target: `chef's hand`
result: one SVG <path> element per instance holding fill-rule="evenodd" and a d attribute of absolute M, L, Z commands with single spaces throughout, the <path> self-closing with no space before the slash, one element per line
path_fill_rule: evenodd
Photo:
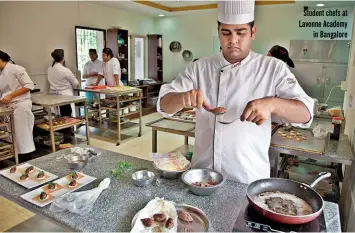
<path fill-rule="evenodd" d="M 209 108 L 209 106 L 205 104 L 204 103 L 204 98 L 202 92 L 198 89 L 192 89 L 194 90 L 189 90 L 191 91 L 181 93 L 181 97 L 180 100 L 184 108 L 196 108 L 200 109 L 201 107 L 205 107 Z"/>
<path fill-rule="evenodd" d="M 12 95 L 10 94 L 4 97 L 4 98 L 0 100 L 1 103 L 5 104 L 10 103 L 13 99 Z"/>
<path fill-rule="evenodd" d="M 240 120 L 244 122 L 244 121 L 253 122 L 257 124 L 258 125 L 262 125 L 270 116 L 273 111 L 274 108 L 271 97 L 267 97 L 255 100 L 249 102 L 243 112 L 240 118 Z"/>

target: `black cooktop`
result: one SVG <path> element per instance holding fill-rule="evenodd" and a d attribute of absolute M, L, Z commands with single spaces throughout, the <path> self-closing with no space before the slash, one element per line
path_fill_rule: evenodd
<path fill-rule="evenodd" d="M 268 225 L 273 229 L 278 231 L 287 232 L 326 232 L 326 228 L 325 219 L 323 213 L 316 219 L 311 222 L 305 224 L 299 225 L 291 225 L 276 223 L 272 221 L 267 219 L 259 214 L 246 202 L 241 208 L 241 210 L 238 216 L 234 227 L 232 232 L 262 232 L 268 230 L 262 230 L 264 226 L 259 225 L 260 230 L 247 226 L 249 225 L 258 227 L 258 223 L 259 224 Z"/>

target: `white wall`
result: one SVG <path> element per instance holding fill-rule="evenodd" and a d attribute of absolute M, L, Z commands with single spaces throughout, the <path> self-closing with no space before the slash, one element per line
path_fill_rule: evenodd
<path fill-rule="evenodd" d="M 196 12 L 186 15 L 178 16 L 174 17 L 160 18 L 156 20 L 156 29 L 158 33 L 163 35 L 164 49 L 164 81 L 170 81 L 186 66 L 186 62 L 182 59 L 181 52 L 177 54 L 170 52 L 169 45 L 172 41 L 179 41 L 182 45 L 182 50 L 186 49 L 191 50 L 195 58 L 212 55 L 214 51 L 218 51 L 219 44 L 217 36 L 217 13 L 215 9 L 210 11 Z M 256 37 L 252 49 L 257 52 L 264 54 L 274 45 L 277 44 L 288 48 L 290 40 L 305 40 L 312 39 L 313 28 L 300 28 L 298 24 L 300 20 L 306 20 L 306 17 L 302 17 L 303 9 L 300 5 L 288 4 L 286 5 L 260 6 L 256 7 L 255 20 L 257 31 Z M 321 21 L 325 19 L 329 20 L 334 19 L 348 21 L 348 28 L 340 31 L 347 31 L 350 39 L 351 33 L 351 29 L 353 18 L 352 14 L 353 8 L 349 7 L 336 9 L 349 9 L 349 17 L 344 18 L 340 17 L 334 18 L 335 17 L 310 18 L 310 21 Z"/>
<path fill-rule="evenodd" d="M 78 2 L 29 2 L 0 2 L 0 40 L 1 50 L 8 52 L 15 62 L 25 67 L 38 87 L 45 88 L 46 71 L 52 60 L 50 53 L 56 48 L 63 48 L 65 51 L 66 64 L 72 71 L 76 71 L 75 42 L 75 26 L 82 26 L 106 29 L 113 27 L 121 27 L 129 30 L 130 33 L 144 34 L 155 33 L 154 21 L 152 17 L 126 11 L 93 3 L 86 2 L 82 1 Z"/>

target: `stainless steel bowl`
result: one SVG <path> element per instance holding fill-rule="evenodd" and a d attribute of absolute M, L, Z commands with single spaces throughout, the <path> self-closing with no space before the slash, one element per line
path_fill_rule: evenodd
<path fill-rule="evenodd" d="M 179 175 L 188 170 L 191 168 L 191 163 L 189 163 L 187 167 L 183 170 L 179 171 L 169 171 L 160 169 L 153 163 L 154 168 L 161 174 L 161 176 L 167 179 L 176 179 L 180 176 Z"/>
<path fill-rule="evenodd" d="M 186 171 L 182 176 L 182 180 L 188 187 L 191 192 L 197 195 L 202 196 L 206 196 L 210 195 L 223 185 L 226 180 L 226 178 L 220 173 L 211 169 L 191 169 L 193 170 Z M 197 182 L 209 182 L 207 181 L 212 181 L 218 183 L 214 186 L 208 187 L 201 187 L 193 185 L 192 183 Z"/>
<path fill-rule="evenodd" d="M 153 172 L 145 170 L 140 170 L 142 171 L 138 171 L 132 174 L 133 183 L 138 186 L 139 186 L 143 187 L 148 185 L 151 184 L 155 177 L 155 174 Z"/>
<path fill-rule="evenodd" d="M 79 156 L 73 156 L 68 159 L 68 165 L 69 169 L 75 170 L 79 170 L 78 171 L 86 167 L 86 166 L 88 162 L 88 157 L 86 156 L 81 156 L 77 155 Z"/>

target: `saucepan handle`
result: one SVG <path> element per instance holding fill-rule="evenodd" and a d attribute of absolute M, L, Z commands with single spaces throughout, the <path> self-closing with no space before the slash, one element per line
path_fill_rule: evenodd
<path fill-rule="evenodd" d="M 331 177 L 331 173 L 329 172 L 322 172 L 318 174 L 319 176 L 314 182 L 309 185 L 311 188 L 314 188 L 318 182 L 326 178 L 327 178 Z"/>

